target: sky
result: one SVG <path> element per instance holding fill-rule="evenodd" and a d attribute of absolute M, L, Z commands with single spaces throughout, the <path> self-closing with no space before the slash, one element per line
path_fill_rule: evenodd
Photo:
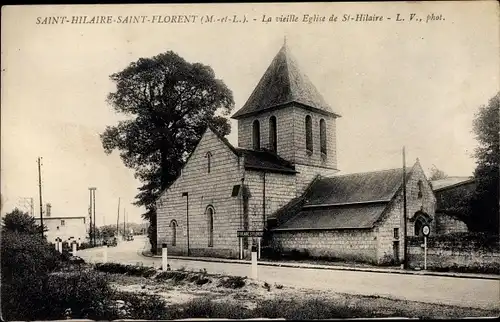
<path fill-rule="evenodd" d="M 121 217 L 126 210 L 129 221 L 140 222 L 144 209 L 131 205 L 141 183 L 134 178 L 133 170 L 125 167 L 117 152 L 106 156 L 99 138 L 106 126 L 113 126 L 121 119 L 106 102 L 106 95 L 116 89 L 108 77 L 141 57 L 151 57 L 171 49 L 188 61 L 208 64 L 233 92 L 235 103 L 234 112 L 243 105 L 287 37 L 287 43 L 300 66 L 336 113 L 343 116 L 337 120 L 337 151 L 340 174 L 400 167 L 402 162 L 401 150 L 405 145 L 407 165 L 412 165 L 418 157 L 426 172 L 434 165 L 449 175 L 471 176 L 476 165 L 472 155 L 476 142 L 471 128 L 474 115 L 499 89 L 499 37 L 498 6 L 494 0 L 488 2 L 256 4 L 51 6 L 2 7 L 1 178 L 2 214 L 22 205 L 26 198 L 34 198 L 35 214 L 39 215 L 37 158 L 42 156 L 43 203 L 52 203 L 52 216 L 87 216 L 89 201 L 88 187 L 96 187 L 96 209 L 97 225 L 116 223 L 119 198 Z M 118 16 L 143 15 L 150 19 L 154 15 L 166 16 L 184 14 L 248 17 L 249 23 L 186 23 L 36 24 L 37 17 L 57 16 L 110 15 L 116 20 Z M 343 18 L 343 14 L 366 14 L 393 18 L 377 22 L 302 22 L 304 14 Z M 262 23 L 263 15 L 274 18 L 294 14 L 300 22 Z M 237 121 L 231 120 L 232 131 L 227 139 L 237 147 Z M 425 22 L 430 14 L 444 19 Z M 408 22 L 411 13 L 423 22 Z M 405 22 L 395 22 L 398 12 Z"/>

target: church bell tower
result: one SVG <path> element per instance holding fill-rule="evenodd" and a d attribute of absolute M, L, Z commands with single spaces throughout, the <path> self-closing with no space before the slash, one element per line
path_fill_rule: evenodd
<path fill-rule="evenodd" d="M 256 150 L 267 150 L 289 161 L 296 166 L 311 167 L 335 171 L 337 167 L 336 136 L 336 120 L 339 116 L 323 98 L 316 88 L 300 69 L 285 40 L 282 47 L 274 58 L 250 96 L 244 106 L 235 113 L 231 118 L 238 120 L 238 144 L 240 148 Z"/>

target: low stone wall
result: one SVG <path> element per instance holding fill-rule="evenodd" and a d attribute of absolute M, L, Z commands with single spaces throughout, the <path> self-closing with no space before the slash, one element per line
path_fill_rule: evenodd
<path fill-rule="evenodd" d="M 500 245 L 498 240 L 491 240 L 487 243 L 482 240 L 476 240 L 472 238 L 460 240 L 457 234 L 450 234 L 449 240 L 446 240 L 446 236 L 440 236 L 436 238 L 429 237 L 427 245 L 427 269 L 431 270 L 446 271 L 456 271 L 500 274 Z M 408 240 L 408 262 L 410 268 L 424 268 L 424 243 L 423 238 L 413 238 Z"/>
<path fill-rule="evenodd" d="M 326 230 L 324 231 L 274 231 L 272 238 L 272 247 L 274 251 L 280 253 L 285 256 L 295 256 L 337 260 L 335 259 L 359 261 L 373 263 L 377 263 L 377 242 L 373 233 L 371 230 Z"/>

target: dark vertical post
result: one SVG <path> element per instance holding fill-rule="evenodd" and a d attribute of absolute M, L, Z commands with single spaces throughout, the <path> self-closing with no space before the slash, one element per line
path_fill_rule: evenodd
<path fill-rule="evenodd" d="M 406 186 L 406 173 L 405 152 L 405 147 L 403 147 L 403 233 L 404 255 L 403 266 L 406 270 L 407 266 L 407 207 Z"/>
<path fill-rule="evenodd" d="M 117 219 L 116 230 L 117 228 L 116 237 L 118 241 L 119 231 L 119 218 L 120 210 L 119 212 L 120 204 L 120 197 L 118 203 Z"/>
<path fill-rule="evenodd" d="M 243 195 L 245 194 L 244 187 L 244 178 L 245 177 L 241 178 L 240 194 L 239 198 L 240 198 L 239 206 L 240 226 L 240 230 L 244 230 L 243 223 L 243 204 L 245 196 Z M 239 259 L 243 259 L 243 245 L 244 245 L 243 241 L 243 237 L 238 237 L 239 243 Z"/>
<path fill-rule="evenodd" d="M 90 221 L 89 234 L 90 244 L 94 246 L 95 246 L 93 242 L 93 228 L 92 211 L 92 191 L 90 187 L 89 189 L 89 211 Z"/>
<path fill-rule="evenodd" d="M 96 233 L 97 235 L 96 228 L 96 220 L 95 203 L 95 188 L 91 189 L 93 190 L 93 222 L 94 234 L 93 232 L 94 238 L 94 245 L 96 245 Z"/>
<path fill-rule="evenodd" d="M 124 209 L 124 213 L 123 228 L 123 240 L 126 240 L 126 234 L 125 232 L 126 228 L 125 224 L 126 226 L 125 219 L 126 221 L 125 215 L 126 217 L 125 207 Z"/>
<path fill-rule="evenodd" d="M 265 229 L 266 223 L 266 174 L 267 173 L 263 172 L 263 230 Z"/>
<path fill-rule="evenodd" d="M 182 195 L 186 197 L 186 217 L 187 243 L 187 256 L 190 256 L 190 246 L 189 227 L 189 196 L 188 192 L 183 192 Z"/>
<path fill-rule="evenodd" d="M 44 234 L 43 215 L 43 210 L 42 193 L 41 174 L 41 159 L 42 158 L 38 157 L 38 166 L 39 184 L 39 192 L 40 210 L 40 223 L 41 227 L 40 227 L 42 238 L 43 240 Z"/>

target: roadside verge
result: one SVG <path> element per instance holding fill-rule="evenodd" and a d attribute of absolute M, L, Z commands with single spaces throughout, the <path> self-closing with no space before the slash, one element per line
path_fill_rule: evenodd
<path fill-rule="evenodd" d="M 379 273 L 400 274 L 421 275 L 434 276 L 476 279 L 496 280 L 500 280 L 500 276 L 492 274 L 461 273 L 451 272 L 444 272 L 407 270 L 390 268 L 367 267 L 345 266 L 331 265 L 288 262 L 274 262 L 265 260 L 267 261 L 259 261 L 257 265 L 266 266 L 270 266 L 294 268 L 315 269 L 337 270 L 366 272 Z M 169 259 L 223 263 L 242 264 L 250 265 L 251 264 L 250 260 L 228 259 L 221 258 L 203 257 L 170 256 L 169 256 L 168 257 Z M 154 255 L 142 250 L 141 255 L 145 257 L 162 258 L 158 255 Z"/>

